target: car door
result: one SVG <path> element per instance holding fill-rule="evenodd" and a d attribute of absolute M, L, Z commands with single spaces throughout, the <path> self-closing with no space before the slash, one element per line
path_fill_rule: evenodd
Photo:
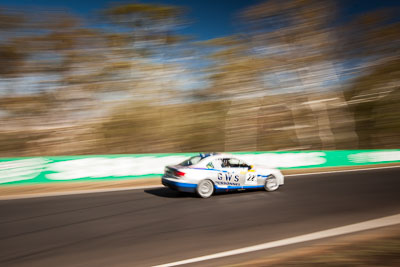
<path fill-rule="evenodd" d="M 239 174 L 239 181 L 241 186 L 249 185 L 254 183 L 253 180 L 256 180 L 256 175 L 253 175 L 253 173 L 249 172 L 249 165 L 248 165 L 244 162 L 241 160 L 235 158 L 231 158 L 229 161 L 231 167 L 238 176 Z"/>
<path fill-rule="evenodd" d="M 258 176 L 256 170 L 250 165 L 249 165 L 242 161 L 241 164 L 245 169 L 243 181 L 243 186 L 257 186 L 258 184 Z"/>
<path fill-rule="evenodd" d="M 224 171 L 225 170 L 226 171 L 225 178 L 232 186 L 242 186 L 244 183 L 245 175 L 248 169 L 241 165 L 241 161 L 239 159 L 233 158 L 224 158 L 223 161 L 223 165 L 225 165 Z"/>
<path fill-rule="evenodd" d="M 230 158 L 220 158 L 218 159 L 217 159 L 213 162 L 215 167 L 218 171 L 217 174 L 217 178 L 215 182 L 217 185 L 224 188 L 230 186 L 239 187 L 241 186 L 240 175 L 240 170 L 230 165 Z"/>
<path fill-rule="evenodd" d="M 243 161 L 235 158 L 220 158 L 213 161 L 213 167 L 218 170 L 217 175 L 215 182 L 217 186 L 224 187 L 231 186 L 229 187 L 234 187 L 253 186 L 257 185 L 257 174 L 254 169 L 253 169 L 247 164 Z"/>

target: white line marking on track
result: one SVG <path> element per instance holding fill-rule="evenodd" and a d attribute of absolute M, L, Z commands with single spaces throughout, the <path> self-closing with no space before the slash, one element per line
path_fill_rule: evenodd
<path fill-rule="evenodd" d="M 49 197 L 69 195 L 87 194 L 96 193 L 115 192 L 120 191 L 124 191 L 141 189 L 162 188 L 162 185 L 154 185 L 150 186 L 145 186 L 116 188 L 104 189 L 79 190 L 75 191 L 53 192 L 45 193 L 30 194 L 22 195 L 18 195 L 0 196 L 0 200 L 10 200 L 23 199 L 32 198 Z M 394 166 L 378 167 L 368 168 L 349 170 L 344 170 L 324 172 L 307 173 L 301 174 L 295 174 L 285 175 L 285 177 L 300 176 L 323 174 L 349 172 L 364 171 L 381 169 L 398 168 L 400 165 L 398 166 Z"/>
<path fill-rule="evenodd" d="M 214 259 L 230 256 L 246 253 L 272 248 L 294 244 L 309 241 L 342 235 L 371 229 L 400 224 L 400 214 L 384 217 L 345 226 L 330 229 L 294 237 L 247 247 L 232 250 L 199 257 L 179 261 L 155 266 L 153 267 L 165 267 L 181 265 L 204 261 Z"/>

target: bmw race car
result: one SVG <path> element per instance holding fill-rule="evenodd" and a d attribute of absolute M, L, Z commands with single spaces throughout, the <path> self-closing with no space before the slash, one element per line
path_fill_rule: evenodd
<path fill-rule="evenodd" d="M 284 177 L 278 169 L 271 169 L 261 166 L 256 166 L 250 165 L 235 156 L 227 154 L 199 154 L 188 159 L 177 165 L 170 166 L 166 166 L 164 175 L 162 177 L 162 184 L 172 189 L 182 192 L 188 192 L 195 193 L 203 198 L 209 198 L 215 191 L 220 191 L 263 188 L 267 191 L 274 191 L 278 189 L 280 185 L 284 185 Z"/>

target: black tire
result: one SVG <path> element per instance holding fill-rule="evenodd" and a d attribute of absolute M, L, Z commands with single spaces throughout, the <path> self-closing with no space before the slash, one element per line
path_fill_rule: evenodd
<path fill-rule="evenodd" d="M 264 189 L 269 192 L 276 191 L 279 187 L 278 179 L 273 175 L 272 174 L 266 178 L 264 186 Z"/>
<path fill-rule="evenodd" d="M 204 198 L 208 198 L 212 196 L 214 192 L 215 191 L 213 182 L 211 180 L 208 179 L 200 181 L 196 188 L 196 193 L 199 197 Z"/>

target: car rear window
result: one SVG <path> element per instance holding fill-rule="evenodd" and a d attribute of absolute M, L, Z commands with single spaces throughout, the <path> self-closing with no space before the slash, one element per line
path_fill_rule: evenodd
<path fill-rule="evenodd" d="M 189 166 L 194 165 L 201 161 L 202 159 L 202 157 L 198 156 L 194 156 L 186 160 L 179 164 L 179 165 L 184 166 Z"/>

